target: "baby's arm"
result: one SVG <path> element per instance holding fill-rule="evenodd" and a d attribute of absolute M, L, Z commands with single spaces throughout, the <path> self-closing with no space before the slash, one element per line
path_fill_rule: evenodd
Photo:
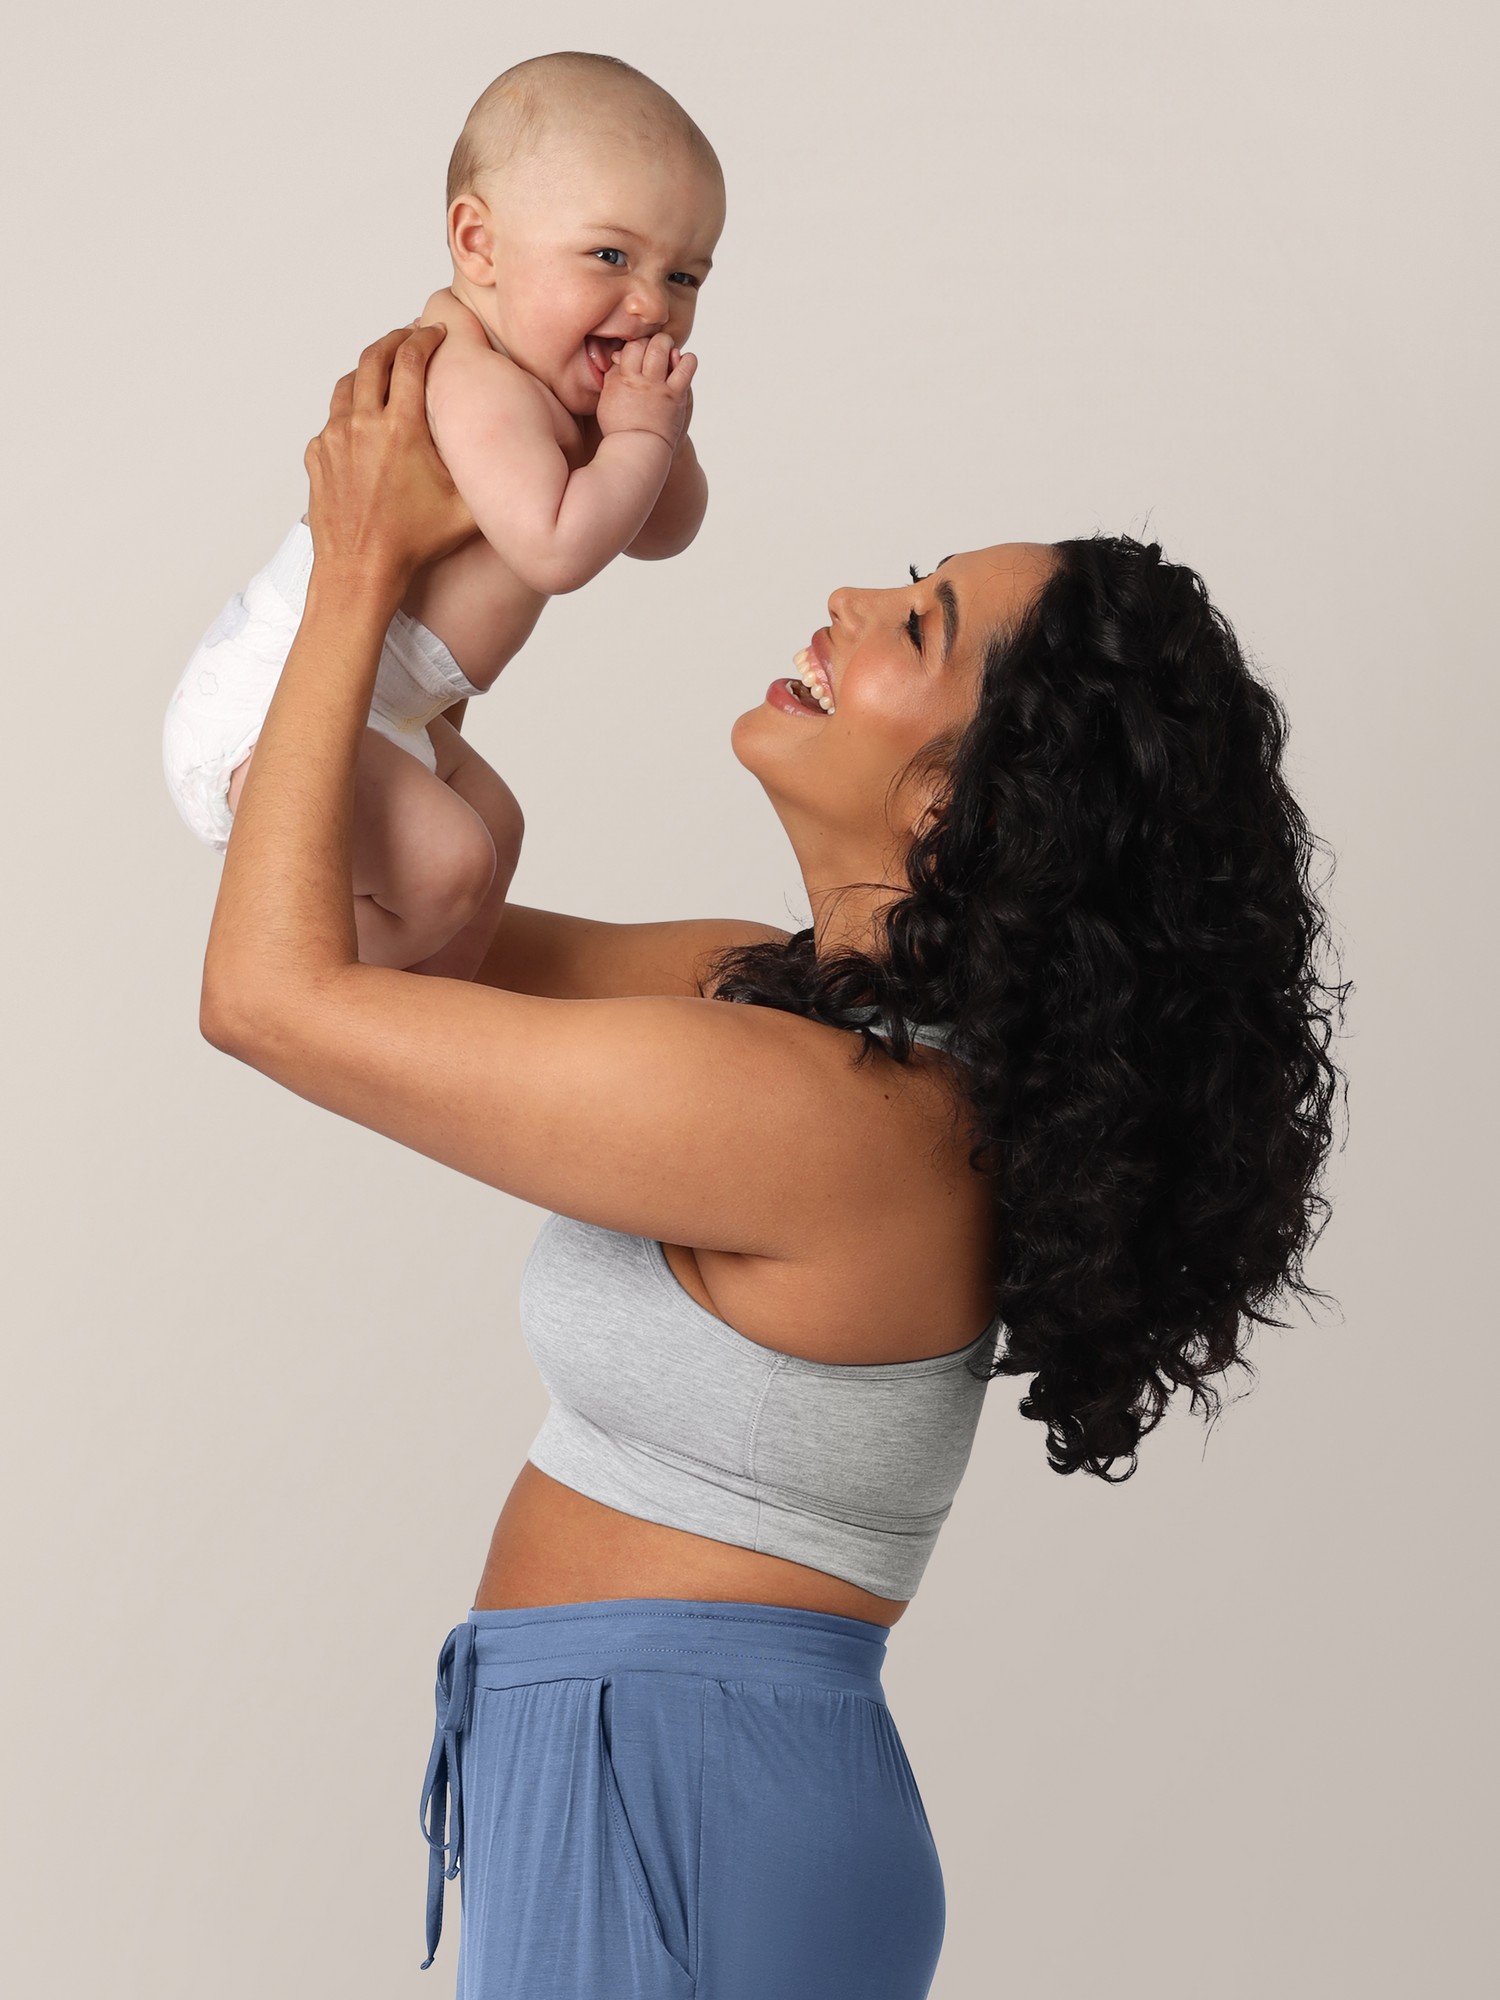
<path fill-rule="evenodd" d="M 525 585 L 547 596 L 579 589 L 639 535 L 665 484 L 685 420 L 687 388 L 695 365 L 692 356 L 673 356 L 670 340 L 664 334 L 647 343 L 629 343 L 607 377 L 597 413 L 601 439 L 590 463 L 571 470 L 557 436 L 546 390 L 505 357 L 478 343 L 454 342 L 446 366 L 429 377 L 429 412 L 435 441 L 481 532 Z"/>
<path fill-rule="evenodd" d="M 699 530 L 706 511 L 708 492 L 707 479 L 698 461 L 690 437 L 685 433 L 677 448 L 666 481 L 645 525 L 625 552 L 638 559 L 659 560 L 676 555 L 690 545 Z"/>

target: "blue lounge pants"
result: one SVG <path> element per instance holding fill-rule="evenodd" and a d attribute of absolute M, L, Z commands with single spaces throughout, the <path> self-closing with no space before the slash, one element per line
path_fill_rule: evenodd
<path fill-rule="evenodd" d="M 429 1842 L 428 1964 L 439 1943 L 445 1878 L 461 1884 L 458 2000 L 924 2000 L 936 1968 L 945 1924 L 942 1874 L 921 1799 L 879 1681 L 888 1628 L 838 1616 L 757 1604 L 641 1599 L 474 1613 L 443 1644 L 437 1684 L 437 1727 L 422 1805 Z"/>

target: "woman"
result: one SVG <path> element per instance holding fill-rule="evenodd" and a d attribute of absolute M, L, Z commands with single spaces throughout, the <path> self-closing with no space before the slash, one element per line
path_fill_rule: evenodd
<path fill-rule="evenodd" d="M 356 755 L 383 633 L 414 572 L 472 531 L 421 417 L 434 330 L 392 334 L 365 353 L 308 454 L 316 561 L 307 607 L 238 811 L 204 970 L 207 1038 L 316 1102 L 552 1211 L 526 1272 L 522 1317 L 554 1409 L 501 1514 L 471 1619 L 444 1646 L 426 1804 L 434 1849 L 428 1962 L 440 1923 L 443 1874 L 463 1870 L 462 1995 L 914 2000 L 929 1989 L 944 1926 L 941 1875 L 916 1788 L 880 1691 L 879 1664 L 960 1479 L 989 1375 L 1020 1372 L 1056 1469 L 1123 1478 L 1175 1387 L 1207 1409 L 1249 1326 L 1301 1284 L 1336 1082 L 1325 1049 L 1336 994 L 1318 982 L 1322 916 L 1308 885 L 1309 834 L 1279 772 L 1285 724 L 1193 575 L 1129 541 L 1010 546 L 952 557 L 901 590 L 837 591 L 811 653 L 833 711 L 780 682 L 734 733 L 795 846 L 815 918 L 806 934 L 718 921 L 618 927 L 512 908 L 474 985 L 359 965 L 351 911 L 350 826 Z"/>

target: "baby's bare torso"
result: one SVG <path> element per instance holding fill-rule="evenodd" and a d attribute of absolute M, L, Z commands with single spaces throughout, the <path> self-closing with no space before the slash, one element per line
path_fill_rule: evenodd
<path fill-rule="evenodd" d="M 532 633 L 548 597 L 525 584 L 486 540 L 477 535 L 461 548 L 418 574 L 401 608 L 441 639 L 471 684 L 487 689 Z M 446 340 L 431 364 L 430 377 L 443 369 L 495 367 L 523 375 L 508 358 L 493 351 L 475 315 L 446 288 L 429 298 L 421 316 L 423 326 L 440 322 L 447 327 Z M 588 421 L 587 432 L 543 384 L 525 376 L 544 406 L 570 470 L 590 461 L 598 444 L 597 426 Z"/>
<path fill-rule="evenodd" d="M 485 540 L 478 535 L 459 550 L 418 574 L 401 608 L 442 640 L 468 680 L 477 688 L 487 689 L 529 637 L 548 599 L 525 585 Z"/>

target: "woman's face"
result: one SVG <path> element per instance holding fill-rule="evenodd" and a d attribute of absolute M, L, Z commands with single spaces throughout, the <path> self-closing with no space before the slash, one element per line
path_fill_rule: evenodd
<path fill-rule="evenodd" d="M 829 598 L 830 623 L 812 637 L 805 667 L 799 655 L 759 707 L 738 718 L 731 738 L 736 757 L 763 784 L 804 863 L 847 881 L 869 879 L 871 843 L 888 855 L 894 835 L 903 845 L 932 796 L 931 782 L 903 782 L 917 754 L 936 746 L 943 762 L 975 712 L 987 641 L 1022 617 L 1050 573 L 1053 552 L 1044 544 L 1015 543 L 948 557 L 922 580 L 891 589 L 841 588 Z M 804 686 L 805 674 L 816 680 L 831 713 Z"/>

